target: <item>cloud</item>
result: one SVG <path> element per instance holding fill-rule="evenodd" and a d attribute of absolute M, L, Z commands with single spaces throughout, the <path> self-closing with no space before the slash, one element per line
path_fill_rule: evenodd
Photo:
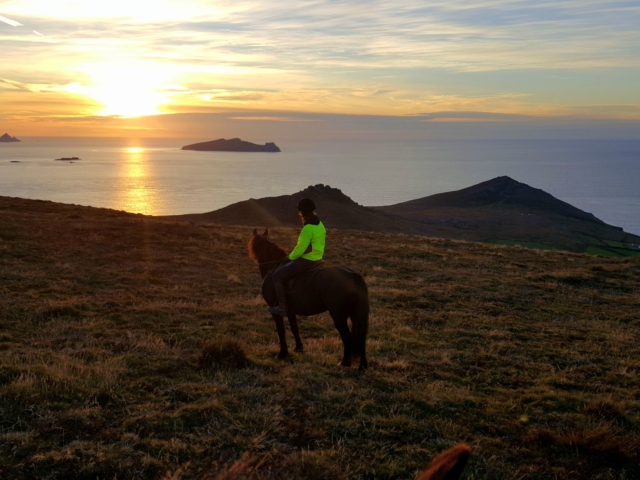
<path fill-rule="evenodd" d="M 103 63 L 126 77 L 128 64 L 158 65 L 171 74 L 166 83 L 181 86 L 165 90 L 174 103 L 165 110 L 208 109 L 229 105 L 290 110 L 393 115 L 448 110 L 545 115 L 573 111 L 571 105 L 610 105 L 598 111 L 617 115 L 615 105 L 640 103 L 640 96 L 634 86 L 640 79 L 640 4 L 635 0 L 565 0 L 532 2 L 523 0 L 404 0 L 372 0 L 365 2 L 336 2 L 305 0 L 286 4 L 264 0 L 212 2 L 203 0 L 158 0 L 150 10 L 146 4 L 122 0 L 99 3 L 64 0 L 0 0 L 2 12 L 26 22 L 30 29 L 0 28 L 0 46 L 3 52 L 3 74 L 24 85 L 65 85 L 77 82 L 87 87 L 100 80 L 91 74 L 92 65 Z M 589 78 L 605 71 L 607 76 L 599 85 Z M 563 87 L 556 85 L 553 77 L 565 78 Z"/>
<path fill-rule="evenodd" d="M 254 121 L 264 121 L 287 122 L 310 122 L 321 121 L 317 119 L 311 119 L 295 117 L 266 116 L 241 116 L 237 117 L 228 117 L 233 120 Z"/>
<path fill-rule="evenodd" d="M 0 22 L 6 23 L 7 24 L 11 26 L 17 27 L 18 26 L 22 26 L 22 24 L 18 22 L 5 17 L 1 15 L 0 16 Z"/>
<path fill-rule="evenodd" d="M 421 122 L 432 123 L 494 123 L 507 122 L 507 120 L 479 118 L 455 117 L 447 117 L 445 118 L 439 118 L 427 119 L 421 120 Z"/>
<path fill-rule="evenodd" d="M 2 82 L 11 86 L 22 90 L 31 91 L 37 91 L 30 86 L 21 82 L 5 79 L 0 78 L 0 82 Z"/>
<path fill-rule="evenodd" d="M 532 117 L 522 115 L 506 114 L 483 112 L 468 112 L 460 111 L 448 112 L 444 112 L 437 112 L 429 114 L 420 114 L 414 116 L 418 117 L 420 122 L 431 123 L 491 123 L 531 121 Z"/>
<path fill-rule="evenodd" d="M 640 5 L 631 1 L 586 1 L 577 6 L 573 0 L 531 3 L 522 1 L 429 2 L 409 0 L 401 4 L 388 0 L 349 4 L 305 0 L 285 5 L 267 1 L 239 2 L 233 6 L 210 7 L 210 2 L 175 2 L 163 1 L 152 9 L 131 7 L 130 2 L 116 1 L 97 7 L 95 2 L 28 1 L 9 2 L 4 8 L 36 21 L 52 21 L 59 35 L 69 38 L 85 37 L 91 27 L 97 39 L 128 39 L 136 50 L 147 51 L 155 45 L 162 46 L 165 56 L 178 52 L 191 64 L 210 63 L 213 58 L 234 67 L 275 65 L 287 69 L 329 66 L 371 68 L 383 66 L 400 68 L 431 67 L 468 71 L 498 70 L 521 68 L 585 67 L 640 64 L 636 51 L 640 44 L 640 36 L 635 26 L 640 22 Z M 65 28 L 66 24 L 81 28 Z"/>

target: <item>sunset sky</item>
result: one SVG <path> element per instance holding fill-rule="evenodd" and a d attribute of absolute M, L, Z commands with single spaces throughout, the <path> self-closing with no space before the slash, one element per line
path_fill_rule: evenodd
<path fill-rule="evenodd" d="M 510 118 L 554 118 L 634 124 L 640 119 L 640 3 L 633 1 L 556 0 L 535 2 L 514 0 L 440 1 L 252 1 L 156 0 L 152 2 L 124 1 L 0 0 L 0 130 L 22 135 L 57 134 L 62 127 L 72 134 L 111 134 L 131 127 L 117 118 L 176 113 L 234 112 L 255 122 L 302 120 L 306 114 L 334 114 L 420 117 L 420 122 L 455 123 L 504 122 Z"/>

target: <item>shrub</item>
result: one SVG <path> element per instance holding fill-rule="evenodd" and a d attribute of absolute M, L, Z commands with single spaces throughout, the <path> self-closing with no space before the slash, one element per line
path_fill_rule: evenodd
<path fill-rule="evenodd" d="M 203 369 L 225 368 L 238 369 L 243 368 L 247 366 L 248 362 L 246 355 L 242 347 L 238 342 L 232 341 L 227 341 L 223 342 L 216 342 L 205 345 L 201 353 L 199 360 L 199 366 Z"/>

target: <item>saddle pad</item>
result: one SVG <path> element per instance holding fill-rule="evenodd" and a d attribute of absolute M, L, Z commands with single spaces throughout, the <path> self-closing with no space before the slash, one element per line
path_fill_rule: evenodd
<path fill-rule="evenodd" d="M 309 287 L 315 276 L 319 272 L 323 269 L 325 262 L 323 261 L 318 261 L 311 269 L 291 277 L 285 281 L 284 286 L 287 293 L 294 293 L 297 291 L 302 291 Z M 272 272 L 269 272 L 265 280 L 272 281 Z"/>
<path fill-rule="evenodd" d="M 322 265 L 317 265 L 311 269 L 287 279 L 285 283 L 285 289 L 287 293 L 294 293 L 297 291 L 303 291 L 307 289 L 310 285 L 315 277 L 322 269 Z"/>

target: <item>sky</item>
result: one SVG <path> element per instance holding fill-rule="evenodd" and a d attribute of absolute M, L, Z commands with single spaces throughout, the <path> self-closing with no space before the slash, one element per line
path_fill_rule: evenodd
<path fill-rule="evenodd" d="M 15 135 L 152 135 L 162 124 L 161 134 L 183 134 L 176 119 L 204 119 L 209 113 L 243 125 L 299 123 L 310 132 L 316 123 L 341 115 L 357 119 L 375 117 L 423 128 L 482 124 L 489 127 L 513 122 L 554 125 L 614 125 L 637 137 L 640 115 L 640 1 L 559 0 L 534 2 L 517 0 L 359 1 L 266 1 L 156 0 L 152 2 L 124 1 L 0 0 L 0 129 Z"/>

